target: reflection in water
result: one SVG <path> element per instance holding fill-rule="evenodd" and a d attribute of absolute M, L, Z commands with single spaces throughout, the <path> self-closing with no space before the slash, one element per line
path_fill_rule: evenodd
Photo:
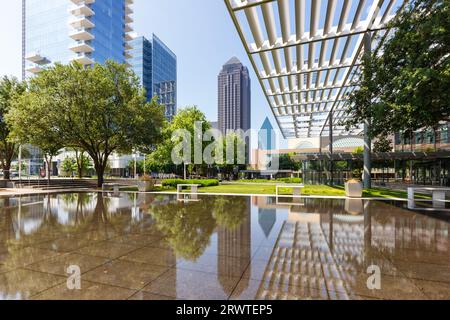
<path fill-rule="evenodd" d="M 134 269 L 125 270 L 105 284 L 122 287 L 127 285 L 115 282 L 121 273 L 139 272 L 140 263 L 175 266 L 173 271 L 157 280 L 151 278 L 145 285 L 151 293 L 186 299 L 196 298 L 196 291 L 203 291 L 218 298 L 265 299 L 353 298 L 363 296 L 388 298 L 421 297 L 416 284 L 397 283 L 398 276 L 414 282 L 419 277 L 424 291 L 434 282 L 447 283 L 450 275 L 449 240 L 449 223 L 405 210 L 406 203 L 348 201 L 325 199 L 301 199 L 300 203 L 277 203 L 275 198 L 257 197 L 217 197 L 201 196 L 193 201 L 180 201 L 173 195 L 76 193 L 43 195 L 0 199 L 0 299 L 27 299 L 56 285 L 59 280 L 52 272 L 39 269 L 41 273 L 30 273 L 36 263 L 53 259 L 59 255 L 75 252 L 82 246 L 95 249 L 97 245 L 108 250 L 125 250 L 122 254 L 109 258 L 113 260 L 121 256 L 127 263 L 136 263 Z M 374 264 L 391 277 L 387 285 L 392 289 L 376 293 L 367 291 L 365 287 L 367 267 Z M 185 269 L 205 275 L 210 280 L 194 284 L 195 288 L 190 287 L 190 281 L 196 278 Z M 84 259 L 96 260 L 102 251 L 83 251 Z M 176 267 L 177 261 L 185 263 Z M 54 268 L 59 262 L 52 262 Z"/>

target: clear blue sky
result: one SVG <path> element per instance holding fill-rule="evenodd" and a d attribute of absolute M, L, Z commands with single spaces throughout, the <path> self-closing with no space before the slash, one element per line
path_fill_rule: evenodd
<path fill-rule="evenodd" d="M 258 81 L 249 61 L 223 1 L 215 0 L 135 0 L 134 11 L 134 27 L 137 34 L 150 37 L 153 32 L 166 43 L 176 54 L 178 58 L 178 107 L 190 105 L 196 105 L 205 112 L 209 120 L 216 121 L 217 117 L 217 76 L 223 64 L 233 56 L 237 57 L 250 69 L 252 81 L 252 129 L 260 128 L 267 115 L 275 128 L 276 124 Z M 0 75 L 14 75 L 19 77 L 21 73 L 21 0 L 16 0 L 2 1 L 2 9 L 0 13 L 0 38 L 2 45 L 0 64 Z"/>

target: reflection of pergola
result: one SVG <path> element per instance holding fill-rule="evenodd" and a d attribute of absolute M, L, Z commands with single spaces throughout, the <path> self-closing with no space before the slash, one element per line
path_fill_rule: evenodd
<path fill-rule="evenodd" d="M 285 138 L 315 137 L 329 135 L 332 141 L 332 136 L 348 134 L 359 135 L 364 131 L 364 125 L 360 125 L 347 132 L 340 122 L 346 118 L 345 108 L 347 94 L 353 91 L 358 85 L 360 64 L 363 53 L 379 46 L 380 40 L 387 35 L 387 24 L 404 4 L 406 0 L 363 0 L 359 1 L 345 0 L 224 0 L 242 41 L 282 133 Z M 367 138 L 367 162 L 370 172 L 370 142 Z"/>

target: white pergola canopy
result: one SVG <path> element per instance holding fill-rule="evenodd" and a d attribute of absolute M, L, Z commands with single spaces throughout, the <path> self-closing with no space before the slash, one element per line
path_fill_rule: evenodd
<path fill-rule="evenodd" d="M 272 111 L 285 138 L 317 137 L 330 134 L 331 128 L 334 135 L 359 135 L 363 130 L 363 125 L 356 127 L 349 132 L 338 123 L 345 118 L 345 97 L 358 86 L 360 62 L 364 51 L 364 34 L 371 33 L 372 48 L 378 48 L 380 36 L 387 35 L 386 25 L 405 4 L 408 0 L 228 0 L 224 0 L 260 82 Z"/>

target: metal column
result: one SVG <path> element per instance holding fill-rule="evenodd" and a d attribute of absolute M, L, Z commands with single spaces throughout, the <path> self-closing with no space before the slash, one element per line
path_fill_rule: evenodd
<path fill-rule="evenodd" d="M 363 179 L 364 189 L 368 189 L 372 187 L 371 175 L 372 171 L 371 162 L 371 145 L 372 141 L 369 135 L 370 119 L 366 119 L 364 123 L 364 166 Z M 370 32 L 366 32 L 364 36 L 364 47 L 365 51 L 364 54 L 368 57 L 371 53 L 371 36 Z"/>
<path fill-rule="evenodd" d="M 334 144 L 333 135 L 333 112 L 330 112 L 329 123 L 329 138 L 330 142 L 329 145 L 330 159 L 329 168 L 330 176 L 330 180 L 329 185 L 331 186 L 334 184 L 333 179 L 333 155 L 333 142 Z"/>

